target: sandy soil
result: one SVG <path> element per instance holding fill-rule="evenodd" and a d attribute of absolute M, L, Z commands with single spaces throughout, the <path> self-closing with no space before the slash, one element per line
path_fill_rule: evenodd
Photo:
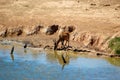
<path fill-rule="evenodd" d="M 45 26 L 47 26 L 53 24 L 58 24 L 62 26 L 67 25 L 74 25 L 76 26 L 78 31 L 90 31 L 108 33 L 113 33 L 120 30 L 120 22 L 119 24 L 120 18 L 120 1 L 118 0 L 110 1 L 112 0 L 79 0 L 81 1 L 77 0 L 40 0 L 9 0 L 11 1 L 5 0 L 1 0 L 0 3 L 0 25 L 3 25 L 7 27 L 15 27 L 19 25 L 25 25 L 25 27 L 28 26 L 39 24 Z"/>

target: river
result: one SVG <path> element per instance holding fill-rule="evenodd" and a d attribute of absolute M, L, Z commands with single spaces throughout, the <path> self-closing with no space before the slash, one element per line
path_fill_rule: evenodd
<path fill-rule="evenodd" d="M 10 45 L 2 45 L 4 44 L 0 45 L 0 80 L 120 80 L 120 59 L 118 58 L 102 58 L 93 56 L 89 56 L 82 54 L 84 55 L 80 55 L 79 53 L 68 52 L 64 51 L 48 51 L 36 49 L 29 48 L 25 49 L 19 46 L 15 46 L 15 50 L 12 55 L 10 53 L 12 46 Z"/>

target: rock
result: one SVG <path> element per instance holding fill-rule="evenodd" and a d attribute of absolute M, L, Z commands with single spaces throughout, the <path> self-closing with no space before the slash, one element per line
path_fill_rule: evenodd
<path fill-rule="evenodd" d="M 109 4 L 104 4 L 102 5 L 107 7 L 108 6 L 112 6 Z"/>
<path fill-rule="evenodd" d="M 94 3 L 89 4 L 92 6 L 96 6 L 96 4 Z"/>
<path fill-rule="evenodd" d="M 49 45 L 47 45 L 43 48 L 46 49 L 51 49 L 53 48 Z"/>
<path fill-rule="evenodd" d="M 10 36 L 14 36 L 12 35 L 17 36 L 18 36 L 22 34 L 23 32 L 23 28 L 22 27 L 18 27 L 16 28 L 11 28 L 7 30 L 7 35 Z"/>
<path fill-rule="evenodd" d="M 90 32 L 84 32 L 80 34 L 79 38 L 79 42 L 83 44 L 84 46 L 88 46 L 90 44 L 91 40 L 92 37 Z"/>
<path fill-rule="evenodd" d="M 101 34 L 95 34 L 91 32 L 80 32 L 82 33 L 77 33 L 76 35 L 76 32 L 73 36 L 72 34 L 72 40 L 77 41 L 78 41 L 81 46 L 84 47 L 85 47 L 99 51 L 107 51 L 108 45 L 109 40 L 108 42 L 108 40 L 111 39 L 107 36 L 105 36 Z M 107 38 L 108 38 L 108 39 L 107 39 Z"/>
<path fill-rule="evenodd" d="M 34 28 L 36 35 L 40 30 L 42 28 L 44 27 L 39 25 Z"/>
<path fill-rule="evenodd" d="M 118 54 L 110 54 L 109 57 L 120 57 L 120 55 Z"/>
<path fill-rule="evenodd" d="M 70 33 L 74 31 L 76 28 L 75 26 L 68 26 L 67 29 L 68 27 L 68 32 L 70 32 Z"/>
<path fill-rule="evenodd" d="M 115 10 L 119 10 L 120 8 L 120 4 L 118 4 L 115 6 Z"/>
<path fill-rule="evenodd" d="M 75 40 L 78 34 L 77 32 L 73 32 L 75 33 L 71 34 L 71 40 Z"/>
<path fill-rule="evenodd" d="M 49 35 L 51 35 L 55 33 L 58 29 L 59 25 L 54 25 L 56 24 L 49 26 L 48 26 L 46 30 L 46 34 Z"/>
<path fill-rule="evenodd" d="M 7 35 L 7 28 L 5 26 L 1 25 L 0 26 L 0 37 L 6 37 Z"/>
<path fill-rule="evenodd" d="M 104 54 L 100 53 L 96 53 L 97 56 L 102 56 Z"/>
<path fill-rule="evenodd" d="M 25 34 L 28 35 L 39 34 L 37 33 L 41 30 L 39 29 L 44 27 L 42 26 L 38 25 L 40 26 L 31 26 L 24 29 Z"/>
<path fill-rule="evenodd" d="M 6 29 L 2 31 L 1 30 L 0 35 L 2 37 L 6 37 L 7 35 L 7 29 Z"/>

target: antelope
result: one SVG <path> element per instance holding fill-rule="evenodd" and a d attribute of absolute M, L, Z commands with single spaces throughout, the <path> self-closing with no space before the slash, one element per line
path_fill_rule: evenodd
<path fill-rule="evenodd" d="M 70 38 L 70 33 L 73 32 L 75 30 L 75 27 L 74 26 L 68 26 L 68 27 L 65 26 L 65 27 L 62 27 L 59 29 L 58 36 L 60 37 L 58 39 L 57 41 L 56 40 L 53 40 L 54 43 L 54 50 L 56 50 L 59 43 L 61 42 L 62 45 L 62 48 L 65 48 L 66 45 L 67 45 L 67 47 L 69 47 L 69 38 Z M 64 44 L 64 42 L 66 43 Z M 66 41 L 66 42 L 65 41 Z M 68 45 L 67 44 L 68 44 Z"/>
<path fill-rule="evenodd" d="M 66 26 L 64 27 L 60 27 L 60 28 L 58 32 L 58 36 L 62 34 L 64 32 L 68 32 L 66 30 Z"/>
<path fill-rule="evenodd" d="M 59 34 L 59 37 L 57 41 L 56 40 L 53 40 L 54 43 L 54 50 L 56 50 L 59 43 L 61 42 L 62 46 L 63 49 L 66 45 L 69 46 L 69 38 L 70 38 L 70 34 L 68 32 L 61 32 L 61 34 Z M 66 41 L 66 43 L 64 44 L 64 41 Z M 68 44 L 68 45 L 67 45 Z"/>

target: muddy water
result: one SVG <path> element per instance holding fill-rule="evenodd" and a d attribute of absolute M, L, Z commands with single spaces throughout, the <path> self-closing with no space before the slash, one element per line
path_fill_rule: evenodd
<path fill-rule="evenodd" d="M 120 80 L 120 59 L 111 58 L 107 58 L 89 57 L 84 55 L 80 55 L 75 53 L 70 52 L 66 52 L 56 51 L 58 52 L 52 51 L 36 50 L 28 48 L 24 51 L 23 47 L 15 46 L 15 50 L 13 53 L 13 55 L 10 54 L 10 49 L 11 51 L 12 46 L 4 45 L 0 45 L 0 80 Z"/>

